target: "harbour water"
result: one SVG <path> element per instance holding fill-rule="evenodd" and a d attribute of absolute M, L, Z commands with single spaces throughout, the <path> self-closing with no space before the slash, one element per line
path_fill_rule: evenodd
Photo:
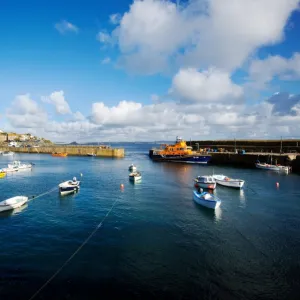
<path fill-rule="evenodd" d="M 120 159 L 85 157 L 74 157 L 58 158 L 43 154 L 18 154 L 15 159 L 35 164 L 33 170 L 10 174 L 0 180 L 0 201 L 16 195 L 36 196 L 75 176 L 82 181 L 80 193 L 71 196 L 59 197 L 58 190 L 30 202 L 24 207 L 12 213 L 0 213 L 0 299 L 29 299 L 63 264 L 77 249 L 103 219 L 114 203 L 114 207 L 95 234 L 74 257 L 34 299 L 98 299 L 102 298 L 151 299 L 155 298 L 174 299 L 298 299 L 300 288 L 300 176 L 295 174 L 283 175 L 262 170 L 169 163 L 154 163 L 148 157 L 149 144 L 125 144 L 126 158 Z M 218 186 L 215 194 L 223 200 L 220 209 L 215 212 L 195 205 L 192 198 L 193 179 L 199 175 L 211 174 L 215 172 L 246 180 L 245 189 L 240 191 Z M 136 164 L 143 177 L 140 183 L 132 184 L 128 179 L 128 166 L 132 163 Z M 4 167 L 11 158 L 0 157 L 0 166 Z M 125 186 L 123 190 L 119 188 L 122 182 Z"/>

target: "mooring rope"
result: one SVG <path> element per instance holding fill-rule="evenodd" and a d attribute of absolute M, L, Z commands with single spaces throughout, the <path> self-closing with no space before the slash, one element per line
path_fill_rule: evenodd
<path fill-rule="evenodd" d="M 63 269 L 76 255 L 88 242 L 102 225 L 105 220 L 109 215 L 113 209 L 118 200 L 117 198 L 113 203 L 111 207 L 104 217 L 103 217 L 101 221 L 95 228 L 91 233 L 81 244 L 73 253 L 50 278 L 33 294 L 29 300 L 31 300 L 35 298 L 54 278 L 60 273 Z"/>
<path fill-rule="evenodd" d="M 37 199 L 43 196 L 53 192 L 56 190 L 57 190 L 57 186 L 56 186 L 51 189 L 43 193 L 38 195 L 39 196 L 31 196 L 28 200 L 29 203 L 31 201 Z"/>

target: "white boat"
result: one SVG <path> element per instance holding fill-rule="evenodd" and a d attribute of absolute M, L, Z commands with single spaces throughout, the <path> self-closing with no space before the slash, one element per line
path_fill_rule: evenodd
<path fill-rule="evenodd" d="M 135 172 L 137 169 L 138 168 L 134 165 L 132 163 L 129 167 L 129 171 L 131 172 Z"/>
<path fill-rule="evenodd" d="M 76 177 L 74 177 L 73 180 L 66 181 L 60 184 L 59 185 L 59 191 L 62 196 L 65 195 L 73 193 L 78 192 L 80 188 L 80 181 L 77 181 Z"/>
<path fill-rule="evenodd" d="M 216 187 L 216 180 L 212 177 L 214 176 L 207 175 L 209 176 L 205 175 L 207 176 L 198 176 L 195 180 L 194 178 L 195 183 L 195 187 L 203 188 L 208 189 L 215 189 Z"/>
<path fill-rule="evenodd" d="M 289 173 L 291 170 L 292 169 L 288 166 L 277 165 L 273 165 L 265 163 L 256 163 L 256 168 L 268 170 L 272 170 L 273 171 Z"/>
<path fill-rule="evenodd" d="M 129 174 L 129 180 L 133 181 L 134 182 L 141 180 L 142 177 L 140 172 L 133 172 Z"/>
<path fill-rule="evenodd" d="M 13 210 L 13 209 L 21 207 L 23 205 L 28 202 L 28 197 L 22 196 L 15 196 L 17 197 L 10 198 L 6 200 L 0 202 L 0 212 L 4 211 Z"/>
<path fill-rule="evenodd" d="M 23 164 L 19 161 L 15 161 L 11 164 L 8 164 L 8 167 L 3 169 L 3 171 L 8 173 L 10 172 L 14 172 L 22 170 L 31 170 L 32 168 L 32 164 Z"/>
<path fill-rule="evenodd" d="M 213 209 L 217 209 L 221 204 L 221 200 L 217 197 L 216 196 L 206 192 L 202 192 L 198 193 L 197 191 L 193 191 L 194 195 L 193 198 L 195 202 L 205 207 Z"/>
<path fill-rule="evenodd" d="M 245 182 L 245 181 L 240 179 L 236 179 L 230 178 L 224 175 L 213 175 L 212 177 L 215 179 L 217 184 L 228 187 L 237 188 L 242 188 Z"/>
<path fill-rule="evenodd" d="M 14 154 L 14 152 L 9 151 L 5 151 L 1 154 L 4 156 L 13 156 Z"/>
<path fill-rule="evenodd" d="M 96 154 L 92 153 L 88 153 L 87 156 L 96 157 Z"/>

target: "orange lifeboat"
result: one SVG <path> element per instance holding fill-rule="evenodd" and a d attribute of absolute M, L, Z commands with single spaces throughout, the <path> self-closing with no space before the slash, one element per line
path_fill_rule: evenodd
<path fill-rule="evenodd" d="M 51 156 L 56 157 L 65 157 L 69 154 L 65 153 L 58 153 L 56 152 L 51 154 L 53 155 Z"/>

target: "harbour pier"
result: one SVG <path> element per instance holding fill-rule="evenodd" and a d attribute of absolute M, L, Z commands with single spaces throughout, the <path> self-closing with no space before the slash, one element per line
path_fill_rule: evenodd
<path fill-rule="evenodd" d="M 125 152 L 124 148 L 99 147 L 95 146 L 81 145 L 80 146 L 76 145 L 46 145 L 48 146 L 32 147 L 16 147 L 0 146 L 0 151 L 4 152 L 5 151 L 11 151 L 17 153 L 51 154 L 54 153 L 66 153 L 70 156 L 86 156 L 92 153 L 97 157 L 102 157 L 121 158 L 125 157 Z"/>

